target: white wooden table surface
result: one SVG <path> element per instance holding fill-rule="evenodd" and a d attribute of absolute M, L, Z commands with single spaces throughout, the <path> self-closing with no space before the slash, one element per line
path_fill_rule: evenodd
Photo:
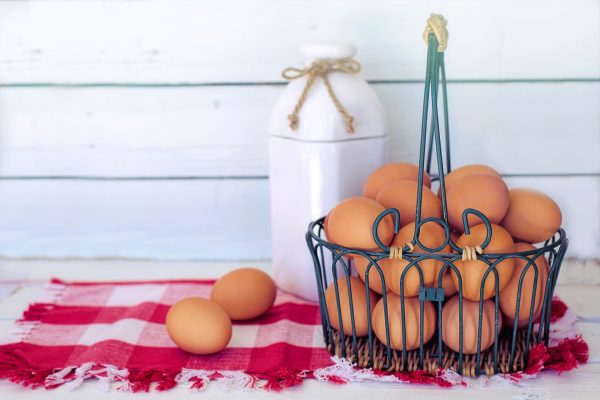
<path fill-rule="evenodd" d="M 184 385 L 167 392 L 159 392 L 136 394 L 113 392 L 107 394 L 99 391 L 92 380 L 70 393 L 59 389 L 50 393 L 44 390 L 29 390 L 5 381 L 0 381 L 0 399 L 47 399 L 50 394 L 52 398 L 119 399 L 133 398 L 146 399 L 188 399 L 202 397 L 206 399 L 218 399 L 227 397 L 261 399 L 312 399 L 316 398 L 363 399 L 383 398 L 406 399 L 417 397 L 421 400 L 432 399 L 463 399 L 467 398 L 506 399 L 577 399 L 596 398 L 600 384 L 600 286 L 595 278 L 597 272 L 569 270 L 570 265 L 566 264 L 557 292 L 569 304 L 579 317 L 577 324 L 590 346 L 590 359 L 588 364 L 561 375 L 549 372 L 534 380 L 524 381 L 517 385 L 504 384 L 482 385 L 475 381 L 467 388 L 442 389 L 432 386 L 423 386 L 381 383 L 356 383 L 348 385 L 336 385 L 308 380 L 300 387 L 278 393 L 258 391 L 248 392 L 239 391 L 224 393 L 211 388 L 201 393 L 191 393 Z M 230 262 L 226 264 L 220 263 L 126 261 L 115 260 L 103 261 L 74 260 L 62 261 L 22 261 L 0 260 L 0 336 L 5 336 L 27 305 L 39 298 L 45 281 L 52 276 L 75 280 L 160 279 L 216 277 L 230 270 L 247 264 Z M 574 283 L 582 274 L 588 276 L 587 283 Z M 269 264 L 252 263 L 252 265 L 269 270 Z"/>

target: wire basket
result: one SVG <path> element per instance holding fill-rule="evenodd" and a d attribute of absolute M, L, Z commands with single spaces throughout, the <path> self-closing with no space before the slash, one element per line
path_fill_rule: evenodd
<path fill-rule="evenodd" d="M 451 169 L 448 112 L 444 52 L 447 36 L 444 17 L 432 15 L 434 29 L 428 29 L 424 35 L 428 43 L 427 64 L 420 140 L 419 169 L 415 229 L 412 242 L 399 249 L 386 246 L 378 236 L 378 226 L 385 217 L 394 219 L 394 233 L 398 234 L 400 215 L 397 209 L 387 209 L 376 218 L 372 231 L 373 238 L 379 247 L 379 251 L 369 251 L 341 246 L 328 241 L 324 235 L 325 216 L 311 223 L 305 238 L 313 259 L 318 289 L 324 339 L 330 353 L 346 359 L 358 366 L 393 372 L 423 370 L 435 373 L 439 368 L 450 368 L 465 376 L 490 375 L 524 370 L 527 366 L 529 349 L 540 343 L 547 345 L 549 340 L 551 303 L 561 264 L 568 246 L 568 240 L 562 227 L 542 246 L 529 251 L 495 254 L 474 254 L 472 249 L 460 248 L 452 237 L 448 219 L 444 178 Z M 465 322 L 463 287 L 464 278 L 455 263 L 473 256 L 486 264 L 487 268 L 482 277 L 475 327 Z M 509 258 L 526 263 L 519 278 L 516 296 L 515 318 L 502 326 L 498 265 Z M 444 321 L 442 309 L 448 300 L 444 290 L 444 275 L 448 273 L 454 274 L 457 292 L 458 332 L 458 349 L 452 349 L 443 342 Z M 352 266 L 360 257 L 365 265 L 364 277 L 366 288 L 367 334 L 358 336 L 351 284 Z M 437 161 L 437 175 L 432 175 L 433 179 L 439 181 L 443 218 L 421 218 L 422 194 L 425 170 L 430 173 L 434 148 Z M 398 251 L 407 263 L 399 279 L 400 292 L 396 300 L 388 291 L 380 261 L 397 256 Z M 381 285 L 385 334 L 385 340 L 380 340 L 374 333 L 371 304 L 373 275 L 378 278 Z M 437 224 L 443 228 L 445 235 L 444 243 L 435 248 L 429 248 L 421 242 L 419 235 L 421 228 L 428 223 Z M 470 234 L 469 216 L 474 215 L 480 219 L 486 230 L 486 238 L 480 246 L 484 251 L 492 239 L 492 229 L 489 219 L 476 209 L 465 209 L 462 216 L 465 233 Z M 406 279 L 411 270 L 417 271 L 419 280 L 418 297 L 409 297 L 404 291 Z M 433 285 L 424 285 L 424 273 L 432 264 L 424 265 L 429 260 L 435 260 L 439 266 Z M 418 311 L 417 345 L 407 345 L 407 329 Z M 528 318 L 523 319 L 519 312 L 522 296 L 531 292 L 531 301 Z M 337 314 L 335 322 L 330 315 L 325 293 L 330 284 L 334 285 L 335 297 L 329 305 Z M 428 303 L 434 306 L 435 332 L 427 336 L 424 331 L 433 329 L 427 325 L 425 312 L 431 313 L 432 308 Z M 438 103 L 440 85 L 442 92 L 444 151 L 442 145 Z M 349 321 L 344 321 L 340 295 L 349 300 Z M 489 280 L 493 280 L 494 294 L 490 300 L 485 300 L 483 294 Z M 547 263 L 547 278 L 544 285 L 538 265 L 543 258 Z M 476 349 L 464 349 L 464 337 L 476 338 Z M 486 323 L 491 326 L 492 346 L 483 328 Z M 401 322 L 401 345 L 398 339 L 398 322 L 392 327 L 391 318 Z M 534 281 L 529 284 L 525 277 L 529 270 L 533 270 Z M 534 304 L 541 304 L 539 315 L 534 315 Z M 407 303 L 419 309 L 411 314 Z M 340 278 L 345 279 L 345 289 L 339 286 Z M 439 253 L 448 246 L 452 249 L 450 253 Z M 390 334 L 395 326 L 396 335 Z"/>

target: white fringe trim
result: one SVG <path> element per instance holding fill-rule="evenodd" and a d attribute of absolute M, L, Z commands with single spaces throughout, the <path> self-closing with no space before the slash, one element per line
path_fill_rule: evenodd
<path fill-rule="evenodd" d="M 401 382 L 398 378 L 392 375 L 377 376 L 371 369 L 356 369 L 356 364 L 352 364 L 345 359 L 334 356 L 330 358 L 334 363 L 334 365 L 316 370 L 313 374 L 318 381 L 328 381 L 332 378 L 340 378 L 349 383 L 352 382 L 373 381 L 388 382 Z"/>
<path fill-rule="evenodd" d="M 251 376 L 241 371 L 213 371 L 186 369 L 184 368 L 177 376 L 175 379 L 178 383 L 185 384 L 190 384 L 191 379 L 200 379 L 203 383 L 202 388 L 192 388 L 191 391 L 201 391 L 206 389 L 209 385 L 217 391 L 222 392 L 227 392 L 230 390 L 239 390 L 248 391 L 254 389 L 253 384 L 255 381 Z M 210 376 L 215 373 L 218 373 L 222 376 L 211 381 Z"/>
<path fill-rule="evenodd" d="M 72 366 L 64 368 L 48 376 L 44 383 L 45 387 L 50 388 L 60 387 L 63 391 L 71 391 L 81 386 L 85 380 L 97 378 L 97 389 L 102 392 L 108 392 L 112 390 L 130 392 L 132 387 L 128 380 L 128 370 L 111 365 L 101 365 L 90 363 L 85 363 L 78 367 Z M 204 391 L 210 386 L 211 390 L 224 393 L 232 390 L 249 391 L 262 388 L 257 379 L 242 371 L 193 370 L 184 368 L 176 377 L 175 381 L 179 384 L 189 385 L 191 391 Z M 192 387 L 194 379 L 200 379 L 203 383 L 200 388 Z M 220 374 L 218 378 L 209 378 L 216 373 Z"/>
<path fill-rule="evenodd" d="M 202 391 L 206 389 L 210 381 L 209 377 L 212 373 L 212 371 L 198 370 L 188 369 L 184 368 L 175 378 L 178 383 L 183 384 L 190 384 L 191 379 L 197 379 L 202 380 L 203 384 L 201 388 L 195 388 L 191 391 Z"/>
<path fill-rule="evenodd" d="M 332 378 L 340 378 L 349 383 L 353 382 L 374 381 L 381 382 L 404 383 L 402 380 L 392 375 L 377 375 L 370 369 L 356 369 L 356 364 L 352 364 L 345 359 L 334 356 L 330 358 L 334 363 L 334 365 L 317 370 L 313 374 L 318 381 L 328 381 Z M 438 377 L 454 385 L 466 385 L 469 383 L 459 374 L 449 369 L 443 371 Z"/>
<path fill-rule="evenodd" d="M 103 392 L 109 392 L 111 389 L 129 391 L 130 387 L 127 381 L 128 369 L 120 369 L 112 365 L 100 365 L 92 363 L 85 363 L 78 367 L 74 366 L 67 367 L 48 376 L 45 381 L 45 387 L 61 387 L 65 390 L 70 391 L 79 387 L 86 379 L 93 378 L 97 379 L 98 389 Z M 74 377 L 67 379 L 64 378 L 73 373 Z M 116 387 L 111 387 L 113 383 L 117 383 Z"/>

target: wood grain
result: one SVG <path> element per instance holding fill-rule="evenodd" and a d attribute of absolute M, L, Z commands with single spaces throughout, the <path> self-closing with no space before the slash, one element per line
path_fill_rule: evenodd
<path fill-rule="evenodd" d="M 0 180 L 0 256 L 17 257 L 124 257 L 181 260 L 229 260 L 268 259 L 270 255 L 270 218 L 267 180 L 208 179 L 203 180 L 115 181 L 31 180 Z M 600 257 L 600 229 L 594 221 L 600 220 L 600 181 L 595 177 L 548 177 L 525 178 L 507 178 L 508 185 L 532 187 L 548 193 L 562 206 L 564 217 L 563 224 L 571 240 L 568 255 L 572 257 Z"/>
<path fill-rule="evenodd" d="M 535 79 L 600 78 L 600 34 L 600 3 L 592 0 L 561 1 L 511 0 L 482 1 L 472 0 L 432 1 L 354 1 L 350 6 L 344 0 L 291 2 L 253 1 L 183 1 L 121 2 L 52 0 L 52 1 L 0 2 L 0 76 L 3 84 L 41 83 L 137 82 L 183 83 L 280 81 L 280 70 L 289 65 L 301 65 L 298 46 L 306 40 L 327 39 L 353 41 L 360 49 L 357 57 L 363 64 L 365 77 L 372 79 L 423 80 L 425 49 L 421 36 L 427 18 L 431 12 L 443 13 L 449 22 L 450 38 L 447 63 L 454 66 L 453 79 Z"/>
<path fill-rule="evenodd" d="M 600 144 L 600 3 L 592 0 L 397 1 L 305 1 L 301 2 L 239 1 L 78 1 L 0 2 L 0 256 L 156 257 L 163 259 L 261 259 L 269 256 L 267 157 L 267 116 L 281 89 L 280 71 L 286 66 L 303 64 L 297 48 L 307 39 L 350 40 L 357 44 L 365 78 L 370 79 L 388 114 L 391 158 L 416 162 L 424 69 L 425 47 L 420 37 L 424 22 L 431 11 L 442 12 L 449 21 L 450 43 L 446 58 L 448 68 L 453 157 L 454 166 L 478 162 L 493 165 L 506 175 L 528 176 L 518 182 L 547 191 L 564 207 L 566 227 L 572 240 L 569 254 L 582 258 L 600 255 L 600 158 L 596 157 Z"/>
<path fill-rule="evenodd" d="M 0 91 L 0 176 L 190 177 L 267 176 L 267 123 L 270 111 L 281 91 L 277 86 L 253 87 L 133 88 L 7 88 Z M 600 107 L 600 83 L 450 84 L 449 89 L 452 150 L 454 166 L 472 163 L 487 163 L 507 174 L 600 173 L 600 158 L 595 155 L 600 147 L 600 121 L 596 112 Z M 418 141 L 421 120 L 422 84 L 381 84 L 373 86 L 389 116 L 391 160 L 418 161 Z"/>
<path fill-rule="evenodd" d="M 173 181 L 127 181 L 121 182 L 45 181 L 0 181 L 0 254 L 13 257 L 41 256 L 46 257 L 117 257 L 212 260 L 217 259 L 264 259 L 270 256 L 268 181 L 228 180 Z"/>

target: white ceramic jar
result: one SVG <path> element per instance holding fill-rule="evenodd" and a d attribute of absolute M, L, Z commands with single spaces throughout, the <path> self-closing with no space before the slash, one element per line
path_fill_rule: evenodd
<path fill-rule="evenodd" d="M 366 81 L 355 75 L 342 72 L 329 72 L 328 77 L 335 94 L 349 115 L 353 117 L 354 133 L 347 132 L 345 121 L 336 108 L 321 78 L 317 77 L 307 94 L 306 99 L 299 112 L 297 130 L 290 129 L 288 116 L 294 109 L 306 84 L 307 76 L 293 80 L 287 85 L 272 111 L 269 126 L 269 171 L 271 203 L 272 253 L 275 280 L 279 288 L 309 300 L 318 301 L 314 266 L 304 237 L 310 222 L 324 215 L 339 202 L 346 198 L 361 195 L 363 183 L 371 172 L 383 165 L 387 159 L 386 144 L 387 130 L 380 102 Z M 308 68 L 315 60 L 333 60 L 353 57 L 357 51 L 353 44 L 325 42 L 313 42 L 302 45 L 301 52 Z"/>

